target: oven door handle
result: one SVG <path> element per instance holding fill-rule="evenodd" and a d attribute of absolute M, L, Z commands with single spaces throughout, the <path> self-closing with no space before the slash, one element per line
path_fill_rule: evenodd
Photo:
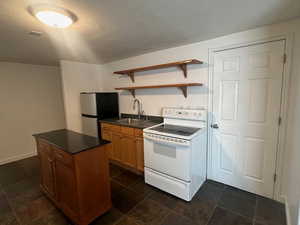
<path fill-rule="evenodd" d="M 190 142 L 188 141 L 183 140 L 183 142 L 176 142 L 168 140 L 163 140 L 153 137 L 152 137 L 149 135 L 144 133 L 144 138 L 148 139 L 154 142 L 166 145 L 177 146 L 184 146 L 186 147 L 190 146 Z"/>

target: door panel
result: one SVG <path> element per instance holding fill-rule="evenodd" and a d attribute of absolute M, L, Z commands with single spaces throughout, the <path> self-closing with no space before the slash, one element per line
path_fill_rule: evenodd
<path fill-rule="evenodd" d="M 250 94 L 250 99 L 249 100 L 250 104 L 254 106 L 255 104 L 255 107 L 250 107 L 248 120 L 250 122 L 260 123 L 264 123 L 266 118 L 267 109 L 268 101 L 268 89 L 269 79 L 252 79 L 250 80 L 249 81 Z"/>
<path fill-rule="evenodd" d="M 102 132 L 102 139 L 109 141 L 113 142 L 112 141 L 112 133 L 111 131 L 107 129 L 103 129 Z M 106 148 L 107 148 L 108 154 L 109 159 L 113 159 L 113 143 L 109 143 Z"/>
<path fill-rule="evenodd" d="M 73 170 L 67 167 L 62 163 L 60 161 L 56 160 L 57 185 L 58 199 L 59 203 L 66 214 L 73 217 L 78 214 L 78 199 L 76 185 L 77 187 L 75 175 Z"/>
<path fill-rule="evenodd" d="M 218 181 L 252 192 L 269 197 L 273 197 L 273 190 L 274 184 L 273 177 L 275 172 L 275 168 L 278 133 L 278 121 L 280 113 L 281 95 L 283 67 L 284 41 L 276 41 L 267 43 L 216 52 L 214 57 L 213 98 L 213 123 L 217 123 L 220 129 L 213 129 L 212 158 L 212 178 Z"/>
<path fill-rule="evenodd" d="M 263 168 L 264 164 L 265 148 L 265 143 L 263 139 L 247 138 L 245 142 L 247 144 L 245 145 L 246 157 L 247 159 L 245 165 L 245 176 L 252 179 L 256 179 L 256 180 L 261 182 L 263 178 Z"/>
<path fill-rule="evenodd" d="M 131 136 L 123 136 L 121 140 L 122 150 L 122 163 L 123 163 L 128 166 L 134 168 L 136 168 L 137 163 L 136 152 L 136 147 L 135 138 Z"/>
<path fill-rule="evenodd" d="M 221 88 L 221 97 L 222 95 L 221 104 L 221 110 L 222 120 L 235 120 L 237 115 L 237 107 L 238 87 L 238 82 L 236 81 L 223 81 L 222 80 L 220 90 Z"/>
<path fill-rule="evenodd" d="M 124 147 L 122 145 L 121 141 L 122 137 L 121 134 L 113 132 L 112 133 L 112 134 L 113 152 L 112 150 L 113 154 L 113 159 L 119 162 L 121 162 L 122 158 L 122 151 Z"/>
<path fill-rule="evenodd" d="M 44 189 L 48 194 L 50 197 L 54 199 L 56 197 L 55 186 L 55 181 L 54 162 L 52 156 L 51 156 L 47 154 L 47 150 L 42 148 L 43 147 L 39 147 L 39 153 L 41 168 L 41 183 Z M 45 147 L 49 147 L 50 149 L 50 145 Z"/>

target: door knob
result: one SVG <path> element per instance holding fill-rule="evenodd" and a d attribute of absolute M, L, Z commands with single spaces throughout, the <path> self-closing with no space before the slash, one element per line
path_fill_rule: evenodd
<path fill-rule="evenodd" d="M 213 124 L 212 123 L 211 128 L 218 129 L 219 128 L 218 124 Z"/>

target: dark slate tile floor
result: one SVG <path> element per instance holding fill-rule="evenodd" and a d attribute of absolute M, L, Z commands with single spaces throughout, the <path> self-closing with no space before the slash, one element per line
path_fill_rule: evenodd
<path fill-rule="evenodd" d="M 191 202 L 186 202 L 150 186 L 145 184 L 142 177 L 124 170 L 116 166 L 111 165 L 110 170 L 113 208 L 107 213 L 95 220 L 91 225 L 286 225 L 284 206 L 280 203 L 219 183 L 212 181 L 207 181 L 200 189 Z M 0 225 L 71 225 L 72 223 L 58 210 L 53 205 L 42 193 L 39 187 L 39 163 L 37 157 L 33 157 L 24 160 L 0 166 Z"/>

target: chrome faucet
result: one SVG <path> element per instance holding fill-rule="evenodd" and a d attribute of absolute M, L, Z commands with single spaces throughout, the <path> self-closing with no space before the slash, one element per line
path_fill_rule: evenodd
<path fill-rule="evenodd" d="M 136 106 L 136 102 L 138 105 L 138 119 L 141 119 L 141 115 L 143 114 L 142 105 L 141 101 L 136 98 L 135 97 L 133 104 L 133 110 L 135 110 Z"/>

